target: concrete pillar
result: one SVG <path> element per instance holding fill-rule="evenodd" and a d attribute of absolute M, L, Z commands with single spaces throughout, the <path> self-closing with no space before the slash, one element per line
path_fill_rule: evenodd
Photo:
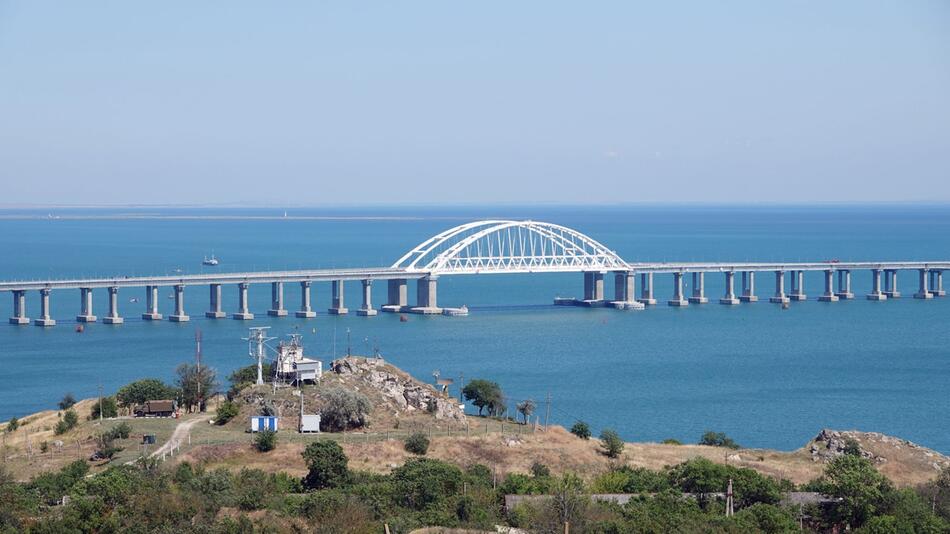
<path fill-rule="evenodd" d="M 727 271 L 725 274 L 725 294 L 720 300 L 720 304 L 729 305 L 735 305 L 740 303 L 739 299 L 735 297 L 734 285 L 735 271 Z"/>
<path fill-rule="evenodd" d="M 755 294 L 755 271 L 742 271 L 742 293 L 738 299 L 742 302 L 755 302 L 758 300 Z"/>
<path fill-rule="evenodd" d="M 804 301 L 808 299 L 804 291 L 804 271 L 798 270 L 796 271 L 790 271 L 790 277 L 792 289 L 789 298 L 795 301 Z"/>
<path fill-rule="evenodd" d="M 270 316 L 279 317 L 287 316 L 287 312 L 284 306 L 283 289 L 283 282 L 272 282 L 272 308 L 266 313 Z"/>
<path fill-rule="evenodd" d="M 825 287 L 824 292 L 818 299 L 819 301 L 826 302 L 838 302 L 838 297 L 834 291 L 834 282 L 833 278 L 835 272 L 832 268 L 825 271 Z"/>
<path fill-rule="evenodd" d="M 688 301 L 683 298 L 682 281 L 683 273 L 675 271 L 673 281 L 673 289 L 674 293 L 672 299 L 668 301 L 668 305 L 678 307 L 688 306 Z"/>
<path fill-rule="evenodd" d="M 341 280 L 334 280 L 331 284 L 331 306 L 328 310 L 329 313 L 335 315 L 346 315 L 349 310 L 345 307 L 344 290 L 344 282 Z"/>
<path fill-rule="evenodd" d="M 655 305 L 657 302 L 654 297 L 653 284 L 653 273 L 641 273 L 641 295 L 639 301 L 640 302 L 645 305 Z"/>
<path fill-rule="evenodd" d="M 898 289 L 897 280 L 897 269 L 885 270 L 885 295 L 890 299 L 900 298 L 901 294 Z"/>
<path fill-rule="evenodd" d="M 118 314 L 118 287 L 114 286 L 109 288 L 109 314 L 102 319 L 105 324 L 122 324 L 125 320 Z"/>
<path fill-rule="evenodd" d="M 238 320 L 250 320 L 254 319 L 253 313 L 249 312 L 248 303 L 248 288 L 249 284 L 246 282 L 238 283 L 238 311 L 232 315 L 232 318 Z"/>
<path fill-rule="evenodd" d="M 91 288 L 80 288 L 81 296 L 81 313 L 76 318 L 77 322 L 82 322 L 87 323 L 94 322 L 98 319 L 93 313 L 93 297 Z"/>
<path fill-rule="evenodd" d="M 144 320 L 161 320 L 163 316 L 158 311 L 158 286 L 146 286 L 146 312 L 141 315 Z"/>
<path fill-rule="evenodd" d="M 946 292 L 943 288 L 942 281 L 942 270 L 931 270 L 933 281 L 930 286 L 931 288 L 930 293 L 937 297 L 942 297 L 946 296 Z"/>
<path fill-rule="evenodd" d="M 835 294 L 841 299 L 847 300 L 855 298 L 851 288 L 851 271 L 846 269 L 838 270 L 838 290 Z"/>
<path fill-rule="evenodd" d="M 191 318 L 185 314 L 184 307 L 184 285 L 179 284 L 179 285 L 174 286 L 175 304 L 175 313 L 169 316 L 169 320 L 173 322 L 188 322 Z"/>
<path fill-rule="evenodd" d="M 209 310 L 205 313 L 205 317 L 217 319 L 226 317 L 226 313 L 222 309 L 222 301 L 221 294 L 222 296 L 221 284 L 213 283 L 209 285 Z"/>
<path fill-rule="evenodd" d="M 294 314 L 299 318 L 312 318 L 316 315 L 311 306 L 311 281 L 300 281 L 301 291 L 301 302 L 300 309 Z"/>
<path fill-rule="evenodd" d="M 614 276 L 615 280 L 614 287 L 614 301 L 628 303 L 635 301 L 635 274 L 631 272 L 617 272 Z"/>
<path fill-rule="evenodd" d="M 376 316 L 377 312 L 372 305 L 372 279 L 366 279 L 361 281 L 362 289 L 362 306 L 357 311 L 357 316 Z"/>
<path fill-rule="evenodd" d="M 925 268 L 919 270 L 919 288 L 918 292 L 914 296 L 914 298 L 919 299 L 929 299 L 933 298 L 933 294 L 929 292 L 928 281 L 928 274 L 929 270 Z"/>
<path fill-rule="evenodd" d="M 387 303 L 381 307 L 382 311 L 387 312 L 397 312 L 404 311 L 408 305 L 408 291 L 406 279 L 392 279 L 387 281 Z"/>
<path fill-rule="evenodd" d="M 584 296 L 583 300 L 588 304 L 599 303 L 604 300 L 604 274 L 600 272 L 584 272 Z"/>
<path fill-rule="evenodd" d="M 51 289 L 45 288 L 40 290 L 41 301 L 40 299 L 41 306 L 40 317 L 34 321 L 35 325 L 44 327 L 53 326 L 57 323 L 52 319 L 50 313 L 50 295 Z"/>
<path fill-rule="evenodd" d="M 700 304 L 709 302 L 705 296 L 704 291 L 704 272 L 694 272 L 692 275 L 692 293 L 688 301 L 691 303 L 698 303 Z"/>
<path fill-rule="evenodd" d="M 782 303 L 780 304 L 788 303 L 790 300 L 785 293 L 784 288 L 785 271 L 775 271 L 775 295 L 769 299 L 770 302 L 775 303 Z"/>
<path fill-rule="evenodd" d="M 867 300 L 882 301 L 887 299 L 887 296 L 882 292 L 881 281 L 882 269 L 875 269 L 870 272 L 872 272 L 872 291 L 867 296 Z"/>
<path fill-rule="evenodd" d="M 29 324 L 30 320 L 26 315 L 25 294 L 25 290 L 15 290 L 12 292 L 13 298 L 13 315 L 9 320 L 9 324 L 21 325 L 25 325 Z"/>
<path fill-rule="evenodd" d="M 410 309 L 412 313 L 432 314 L 437 314 L 442 312 L 437 305 L 437 276 L 429 275 L 417 280 L 417 306 Z"/>

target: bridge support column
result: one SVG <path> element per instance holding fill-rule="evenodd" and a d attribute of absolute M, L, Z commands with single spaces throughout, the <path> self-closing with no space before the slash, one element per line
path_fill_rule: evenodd
<path fill-rule="evenodd" d="M 736 298 L 734 287 L 735 271 L 725 271 L 725 293 L 719 302 L 724 305 L 736 305 L 740 302 L 738 298 Z"/>
<path fill-rule="evenodd" d="M 785 293 L 784 288 L 785 271 L 775 271 L 775 295 L 769 299 L 770 302 L 784 304 L 789 302 L 790 300 Z"/>
<path fill-rule="evenodd" d="M 584 272 L 584 293 L 583 300 L 578 304 L 591 307 L 598 306 L 604 305 L 604 274 L 600 272 Z"/>
<path fill-rule="evenodd" d="M 76 318 L 77 322 L 82 322 L 87 323 L 94 322 L 98 319 L 93 313 L 93 297 L 91 288 L 80 288 L 81 298 L 81 313 Z"/>
<path fill-rule="evenodd" d="M 362 287 L 362 307 L 357 310 L 357 316 L 376 316 L 377 312 L 372 305 L 372 279 L 366 279 L 361 281 Z"/>
<path fill-rule="evenodd" d="M 897 269 L 891 269 L 889 270 L 885 270 L 884 293 L 889 299 L 899 298 L 901 295 L 897 286 Z"/>
<path fill-rule="evenodd" d="M 688 300 L 691 303 L 697 303 L 701 304 L 709 302 L 705 296 L 704 291 L 704 272 L 694 272 L 692 275 L 692 293 Z"/>
<path fill-rule="evenodd" d="M 232 315 L 232 318 L 236 320 L 250 320 L 254 319 L 253 313 L 249 312 L 248 303 L 248 289 L 249 283 L 243 282 L 238 284 L 238 311 Z"/>
<path fill-rule="evenodd" d="M 639 302 L 645 305 L 656 305 L 657 301 L 654 297 L 653 285 L 654 281 L 653 273 L 641 273 L 641 295 L 639 299 Z"/>
<path fill-rule="evenodd" d="M 833 279 L 835 270 L 831 269 L 825 270 L 825 287 L 824 292 L 818 299 L 819 301 L 826 302 L 837 302 L 839 297 L 834 292 L 834 281 Z"/>
<path fill-rule="evenodd" d="M 442 311 L 437 305 L 437 281 L 438 277 L 433 275 L 428 275 L 417 280 L 417 305 L 409 310 L 413 313 L 422 314 L 438 314 Z"/>
<path fill-rule="evenodd" d="M 348 310 L 345 306 L 344 284 L 344 280 L 335 280 L 331 282 L 331 306 L 328 310 L 328 313 L 335 315 L 344 315 L 348 314 Z"/>
<path fill-rule="evenodd" d="M 272 282 L 272 308 L 266 313 L 270 316 L 279 317 L 283 317 L 287 315 L 287 311 L 284 307 L 283 286 L 283 282 Z"/>
<path fill-rule="evenodd" d="M 688 301 L 683 298 L 682 282 L 683 274 L 682 272 L 675 272 L 673 280 L 673 289 L 674 293 L 672 299 L 668 301 L 668 306 L 680 307 L 688 306 Z"/>
<path fill-rule="evenodd" d="M 796 271 L 790 271 L 791 291 L 789 295 L 789 298 L 794 301 L 804 301 L 808 299 L 804 291 L 804 271 L 798 270 Z"/>
<path fill-rule="evenodd" d="M 40 300 L 41 306 L 40 317 L 34 321 L 34 325 L 45 327 L 54 326 L 57 322 L 51 318 L 50 311 L 50 295 L 51 289 L 45 288 L 40 290 L 41 299 Z"/>
<path fill-rule="evenodd" d="M 914 296 L 915 299 L 929 299 L 933 298 L 933 294 L 929 291 L 928 282 L 928 276 L 929 270 L 925 268 L 923 269 L 919 269 L 919 290 Z"/>
<path fill-rule="evenodd" d="M 301 302 L 300 309 L 294 315 L 299 318 L 312 318 L 316 315 L 311 306 L 311 281 L 300 281 L 301 291 Z"/>
<path fill-rule="evenodd" d="M 209 310 L 205 313 L 205 317 L 218 319 L 219 318 L 225 318 L 226 314 L 222 309 L 222 301 L 221 297 L 222 293 L 221 288 L 221 284 L 213 284 L 215 283 L 209 285 Z"/>
<path fill-rule="evenodd" d="M 30 323 L 30 319 L 26 315 L 25 294 L 25 290 L 15 290 L 12 292 L 13 298 L 13 315 L 9 319 L 9 324 L 22 325 L 26 325 Z"/>
<path fill-rule="evenodd" d="M 105 324 L 122 324 L 125 320 L 118 314 L 118 287 L 114 286 L 109 288 L 109 314 L 102 319 Z"/>
<path fill-rule="evenodd" d="M 749 303 L 753 302 L 757 302 L 758 298 L 755 294 L 755 271 L 742 271 L 742 293 L 739 298 L 740 301 Z"/>
<path fill-rule="evenodd" d="M 184 285 L 179 284 L 179 285 L 174 286 L 175 304 L 175 313 L 169 316 L 169 320 L 173 322 L 188 322 L 191 318 L 185 314 L 184 307 Z"/>
<path fill-rule="evenodd" d="M 872 291 L 867 296 L 867 300 L 878 301 L 882 301 L 887 299 L 887 297 L 883 292 L 881 288 L 881 281 L 882 269 L 872 269 Z"/>
<path fill-rule="evenodd" d="M 147 320 L 152 320 L 154 321 L 161 320 L 163 316 L 158 311 L 158 286 L 146 286 L 146 312 L 142 314 L 142 319 Z"/>
<path fill-rule="evenodd" d="M 942 279 L 942 270 L 931 270 L 931 274 L 930 293 L 937 297 L 942 297 L 946 296 L 946 292 L 943 288 Z"/>
<path fill-rule="evenodd" d="M 851 271 L 846 269 L 838 270 L 838 292 L 834 293 L 841 299 L 846 300 L 853 299 L 854 295 L 851 288 Z"/>
<path fill-rule="evenodd" d="M 632 272 L 617 272 L 614 276 L 614 301 L 624 303 L 631 303 L 635 301 L 635 274 Z"/>
<path fill-rule="evenodd" d="M 400 312 L 405 310 L 408 304 L 408 292 L 406 279 L 392 279 L 387 281 L 387 303 L 380 309 L 385 312 Z"/>

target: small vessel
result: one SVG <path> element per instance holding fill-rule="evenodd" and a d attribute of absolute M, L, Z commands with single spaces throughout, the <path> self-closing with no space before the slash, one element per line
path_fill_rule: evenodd
<path fill-rule="evenodd" d="M 138 302 L 138 298 L 132 297 L 129 300 L 130 303 L 136 303 Z"/>
<path fill-rule="evenodd" d="M 210 257 L 205 256 L 202 262 L 203 265 L 210 266 L 216 266 L 219 264 L 219 260 L 215 257 L 213 251 Z"/>
<path fill-rule="evenodd" d="M 409 321 L 408 317 L 404 314 L 401 314 L 399 320 L 404 323 Z"/>
<path fill-rule="evenodd" d="M 170 299 L 174 299 L 175 297 L 176 296 L 172 293 L 168 294 L 167 298 Z"/>
<path fill-rule="evenodd" d="M 787 302 L 783 302 L 782 307 L 783 310 L 785 310 L 789 309 L 789 303 Z"/>
<path fill-rule="evenodd" d="M 80 333 L 84 332 L 84 325 L 80 324 L 76 326 L 75 331 L 75 332 Z"/>

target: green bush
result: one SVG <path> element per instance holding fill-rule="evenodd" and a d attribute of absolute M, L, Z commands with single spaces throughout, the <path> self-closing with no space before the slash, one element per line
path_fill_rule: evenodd
<path fill-rule="evenodd" d="M 578 421 L 571 426 L 570 432 L 580 438 L 585 440 L 589 440 L 592 434 L 589 426 L 586 422 L 582 421 Z"/>
<path fill-rule="evenodd" d="M 59 410 L 66 410 L 70 408 L 76 404 L 76 400 L 72 393 L 66 393 L 58 404 Z"/>
<path fill-rule="evenodd" d="M 413 454 L 421 455 L 425 455 L 427 452 L 430 444 L 429 440 L 423 432 L 417 432 L 410 435 L 406 440 L 404 446 L 405 450 Z"/>
<path fill-rule="evenodd" d="M 442 504 L 448 496 L 457 494 L 462 486 L 463 478 L 461 470 L 457 467 L 448 463 L 428 458 L 410 458 L 404 465 L 394 470 L 392 476 L 395 489 L 401 504 L 415 510 L 419 511 Z"/>
<path fill-rule="evenodd" d="M 110 396 L 101 398 L 101 409 L 103 418 L 114 418 L 118 416 L 118 409 L 115 397 Z M 99 418 L 100 410 L 100 402 L 96 402 L 92 405 L 89 420 L 94 420 Z"/>
<path fill-rule="evenodd" d="M 215 421 L 215 425 L 224 425 L 235 417 L 239 415 L 239 408 L 237 403 L 236 403 L 229 400 L 222 403 L 218 406 Z"/>
<path fill-rule="evenodd" d="M 310 489 L 320 489 L 340 486 L 345 482 L 348 476 L 348 459 L 338 442 L 331 440 L 323 440 L 309 444 L 302 454 L 308 468 L 308 472 L 303 481 L 304 487 Z"/>
<path fill-rule="evenodd" d="M 274 430 L 266 429 L 257 433 L 254 443 L 256 448 L 259 452 L 268 452 L 276 448 L 277 438 L 277 434 Z"/>
<path fill-rule="evenodd" d="M 20 424 L 19 420 L 15 417 L 11 417 L 5 429 L 6 432 L 10 433 L 15 432 L 19 428 Z"/>
<path fill-rule="evenodd" d="M 364 426 L 368 415 L 372 409 L 372 405 L 367 397 L 361 393 L 338 387 L 331 387 L 322 394 L 324 403 L 321 413 L 321 426 L 323 430 L 334 432 L 343 431 L 350 428 L 358 428 Z"/>
<path fill-rule="evenodd" d="M 54 432 L 57 436 L 63 434 L 74 428 L 78 423 L 78 417 L 76 413 L 73 409 L 68 409 L 63 414 L 61 419 L 57 423 L 54 428 Z"/>
<path fill-rule="evenodd" d="M 601 441 L 601 447 L 606 455 L 611 458 L 618 458 L 621 454 L 624 448 L 624 443 L 617 432 L 610 429 L 604 429 L 601 433 L 600 437 Z"/>
<path fill-rule="evenodd" d="M 682 445 L 682 442 L 674 438 L 668 438 L 664 440 L 663 439 L 662 444 L 673 445 Z"/>
<path fill-rule="evenodd" d="M 706 431 L 702 436 L 698 444 L 703 445 L 729 448 L 732 449 L 739 449 L 740 445 L 730 438 L 723 432 Z"/>
<path fill-rule="evenodd" d="M 550 477 L 551 475 L 550 469 L 544 464 L 537 461 L 534 461 L 531 466 L 530 470 L 533 476 L 537 478 Z"/>
<path fill-rule="evenodd" d="M 126 439 L 130 436 L 132 431 L 132 427 L 126 422 L 122 422 L 115 426 L 114 426 L 105 433 L 104 436 L 111 440 L 120 439 Z"/>

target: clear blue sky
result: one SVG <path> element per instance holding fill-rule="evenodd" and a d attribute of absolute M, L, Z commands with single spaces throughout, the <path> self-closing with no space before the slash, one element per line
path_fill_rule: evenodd
<path fill-rule="evenodd" d="M 917 200 L 950 201 L 950 1 L 633 2 L 296 2 L 180 1 L 0 1 L 0 203 L 252 203 L 286 205 L 348 203 L 707 201 L 715 202 Z"/>

